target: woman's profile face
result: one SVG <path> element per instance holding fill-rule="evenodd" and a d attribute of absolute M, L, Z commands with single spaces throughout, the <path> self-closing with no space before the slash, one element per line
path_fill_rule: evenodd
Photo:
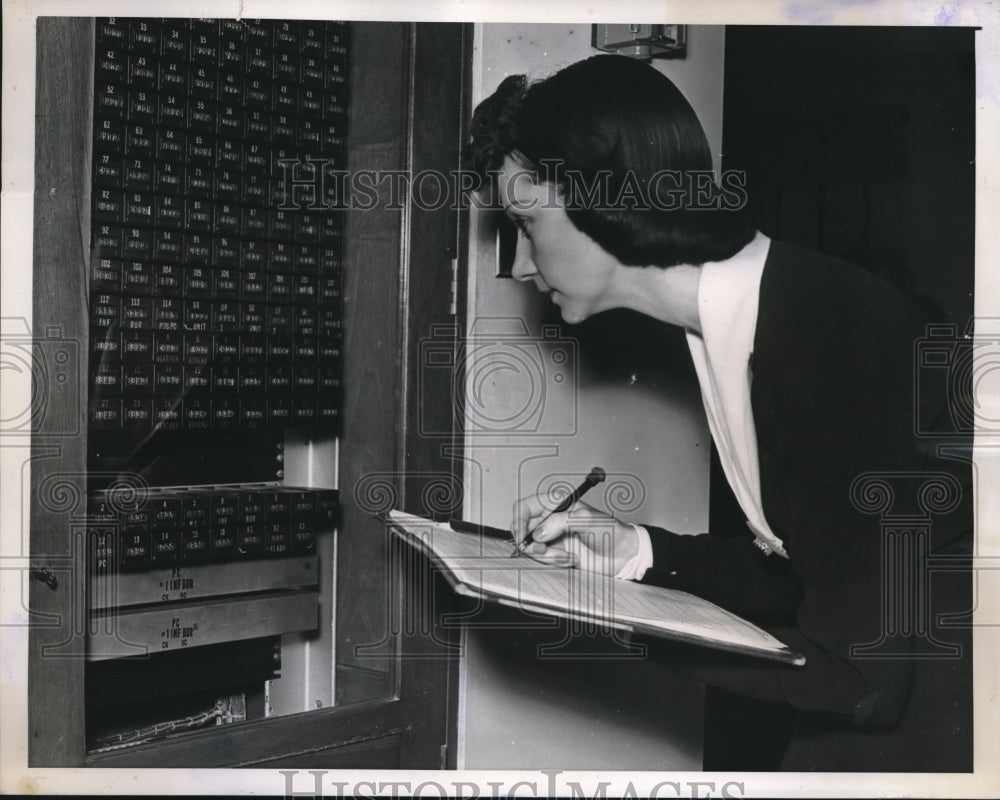
<path fill-rule="evenodd" d="M 611 300 L 618 261 L 572 223 L 552 184 L 537 184 L 531 174 L 507 156 L 500 174 L 500 194 L 505 214 L 519 230 L 512 274 L 517 280 L 534 282 L 538 290 L 547 294 L 560 309 L 562 317 L 567 323 L 576 324 L 595 313 L 615 307 Z"/>

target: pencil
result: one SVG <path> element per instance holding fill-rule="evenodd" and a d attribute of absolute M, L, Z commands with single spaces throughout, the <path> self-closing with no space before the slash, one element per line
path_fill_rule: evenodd
<path fill-rule="evenodd" d="M 533 541 L 533 531 L 538 529 L 546 520 L 554 514 L 569 510 L 590 488 L 605 480 L 607 473 L 600 467 L 594 467 L 582 483 L 577 486 L 575 490 L 565 498 L 551 511 L 540 520 L 520 544 L 516 545 L 511 557 L 520 556 L 523 552 L 524 548 Z"/>

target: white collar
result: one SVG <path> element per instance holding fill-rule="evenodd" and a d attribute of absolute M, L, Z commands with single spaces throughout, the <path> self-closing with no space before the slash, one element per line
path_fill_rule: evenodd
<path fill-rule="evenodd" d="M 787 558 L 782 542 L 770 529 L 762 508 L 756 435 L 750 399 L 750 364 L 757 322 L 760 283 L 771 240 L 760 232 L 754 239 L 733 257 L 722 262 L 710 262 L 702 265 L 698 291 L 698 304 L 701 334 L 689 332 L 687 338 L 698 377 L 709 425 L 724 471 L 759 546 L 766 552 L 776 552 Z"/>

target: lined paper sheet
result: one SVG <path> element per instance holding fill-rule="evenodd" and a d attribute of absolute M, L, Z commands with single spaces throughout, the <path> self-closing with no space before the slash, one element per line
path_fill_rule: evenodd
<path fill-rule="evenodd" d="M 529 610 L 543 610 L 611 627 L 622 627 L 660 636 L 753 653 L 793 663 L 804 663 L 804 659 L 788 650 L 779 640 L 747 621 L 707 601 L 684 592 L 621 580 L 577 569 L 566 569 L 543 564 L 526 557 L 510 558 L 514 543 L 454 531 L 446 524 L 437 524 L 423 518 L 394 511 L 388 516 L 398 533 L 429 556 L 460 593 L 496 599 Z"/>

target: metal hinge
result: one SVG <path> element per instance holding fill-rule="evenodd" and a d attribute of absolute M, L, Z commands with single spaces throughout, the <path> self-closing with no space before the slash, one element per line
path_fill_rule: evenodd
<path fill-rule="evenodd" d="M 454 257 L 451 261 L 451 276 L 449 308 L 449 316 L 456 316 L 458 307 L 458 259 Z"/>

